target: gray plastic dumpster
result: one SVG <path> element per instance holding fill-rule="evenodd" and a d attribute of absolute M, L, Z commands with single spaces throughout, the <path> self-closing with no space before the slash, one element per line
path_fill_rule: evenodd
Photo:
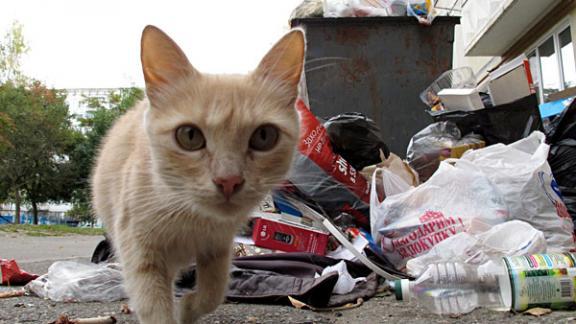
<path fill-rule="evenodd" d="M 433 121 L 425 111 L 426 106 L 419 100 L 419 94 L 444 71 L 451 69 L 454 35 L 454 26 L 459 23 L 460 17 L 437 17 L 431 26 L 420 25 L 414 17 L 370 17 L 368 18 L 315 18 L 295 19 L 291 21 L 293 27 L 300 26 L 305 30 L 307 41 L 305 74 L 311 110 L 319 117 L 327 117 L 350 111 L 361 112 L 374 119 L 381 129 L 383 139 L 389 147 L 391 151 L 404 158 L 410 137 Z"/>

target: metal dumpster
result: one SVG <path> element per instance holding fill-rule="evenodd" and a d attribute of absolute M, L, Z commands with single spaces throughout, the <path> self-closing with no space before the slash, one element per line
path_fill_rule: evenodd
<path fill-rule="evenodd" d="M 459 23 L 459 17 L 437 17 L 431 26 L 420 25 L 414 17 L 369 17 L 365 18 L 311 18 L 295 19 L 291 21 L 293 27 L 300 26 L 305 30 L 307 45 L 305 76 L 311 109 L 318 117 L 327 117 L 350 111 L 361 112 L 374 119 L 381 129 L 383 139 L 392 152 L 404 158 L 409 141 L 412 136 L 431 122 L 429 115 L 423 110 L 427 107 L 419 100 L 419 95 L 438 75 L 452 67 L 452 58 L 454 35 L 454 26 Z"/>

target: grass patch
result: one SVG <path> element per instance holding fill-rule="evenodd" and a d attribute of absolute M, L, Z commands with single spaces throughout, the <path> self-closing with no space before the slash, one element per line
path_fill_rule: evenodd
<path fill-rule="evenodd" d="M 20 224 L 19 225 L 13 224 L 7 224 L 5 225 L 0 225 L 0 231 L 12 233 L 18 233 L 25 234 L 31 236 L 62 236 L 74 234 L 81 235 L 104 235 L 104 229 L 100 228 L 87 228 L 73 227 L 65 225 L 42 225 Z"/>

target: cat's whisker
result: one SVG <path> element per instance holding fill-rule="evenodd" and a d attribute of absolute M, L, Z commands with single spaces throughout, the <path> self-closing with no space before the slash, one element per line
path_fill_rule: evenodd
<path fill-rule="evenodd" d="M 305 65 L 306 65 L 320 61 L 327 61 L 331 60 L 338 61 L 350 61 L 351 59 L 346 57 L 328 56 L 324 56 L 326 57 L 322 57 L 311 59 L 307 59 L 305 63 Z"/>
<path fill-rule="evenodd" d="M 310 68 L 306 68 L 305 72 L 310 73 L 308 72 L 313 72 L 319 70 L 339 65 L 339 63 L 330 63 L 326 64 L 312 67 Z"/>

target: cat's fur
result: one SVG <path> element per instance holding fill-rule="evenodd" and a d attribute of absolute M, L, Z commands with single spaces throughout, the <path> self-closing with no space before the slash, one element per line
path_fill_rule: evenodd
<path fill-rule="evenodd" d="M 303 60 L 304 47 L 303 32 L 292 30 L 272 48 L 254 72 L 246 76 L 201 74 L 192 67 L 179 47 L 163 32 L 151 25 L 142 31 L 141 56 L 148 100 L 140 103 L 118 120 L 103 143 L 93 175 L 93 207 L 107 229 L 123 268 L 126 291 L 141 323 L 150 324 L 176 323 L 173 307 L 173 281 L 180 270 L 195 261 L 197 265 L 197 286 L 195 292 L 182 298 L 179 315 L 181 323 L 192 323 L 204 314 L 212 311 L 223 301 L 226 290 L 233 237 L 237 228 L 244 223 L 249 213 L 272 186 L 280 182 L 288 171 L 299 132 L 297 116 L 294 106 Z M 256 151 L 249 148 L 249 140 L 258 126 L 272 124 L 281 131 L 276 145 L 270 151 Z M 175 132 L 180 125 L 196 125 L 205 136 L 205 147 L 195 151 L 184 150 L 177 143 Z M 224 189 L 217 179 L 243 179 L 244 183 L 232 187 L 234 191 Z"/>

